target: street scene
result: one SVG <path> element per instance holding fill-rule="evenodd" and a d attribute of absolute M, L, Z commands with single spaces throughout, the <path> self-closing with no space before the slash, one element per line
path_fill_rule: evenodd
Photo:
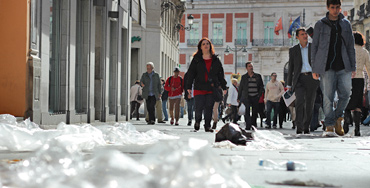
<path fill-rule="evenodd" d="M 1 29 L 0 62 L 4 65 L 0 73 L 0 187 L 9 188 L 35 187 L 74 188 L 167 187 L 171 188 L 226 187 L 256 188 L 273 187 L 369 187 L 370 158 L 370 54 L 370 0 L 297 0 L 293 1 L 275 0 L 94 0 L 0 1 L 0 11 L 7 19 L 0 20 Z"/>

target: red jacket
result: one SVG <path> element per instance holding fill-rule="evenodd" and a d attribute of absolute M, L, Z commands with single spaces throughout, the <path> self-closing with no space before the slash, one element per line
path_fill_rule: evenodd
<path fill-rule="evenodd" d="M 172 76 L 166 80 L 166 81 L 164 89 L 167 91 L 168 91 L 168 97 L 179 96 L 177 95 L 182 95 L 184 86 L 184 82 L 180 75 L 176 78 L 175 78 Z M 172 88 L 175 88 L 174 92 L 173 90 L 172 92 Z"/>

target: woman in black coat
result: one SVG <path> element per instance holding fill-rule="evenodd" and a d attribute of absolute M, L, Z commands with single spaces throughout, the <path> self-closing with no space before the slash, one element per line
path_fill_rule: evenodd
<path fill-rule="evenodd" d="M 224 72 L 222 64 L 217 56 L 215 55 L 214 48 L 211 42 L 208 38 L 202 38 L 199 42 L 197 51 L 193 54 L 193 59 L 187 72 L 187 77 L 185 89 L 190 93 L 192 93 L 192 86 L 194 82 L 194 93 L 193 93 L 195 101 L 195 122 L 194 127 L 197 132 L 199 130 L 203 112 L 204 110 L 204 116 L 205 122 L 204 127 L 206 132 L 214 132 L 211 128 L 212 111 L 214 103 L 213 92 L 213 88 L 221 88 L 226 90 L 226 81 L 224 78 Z"/>

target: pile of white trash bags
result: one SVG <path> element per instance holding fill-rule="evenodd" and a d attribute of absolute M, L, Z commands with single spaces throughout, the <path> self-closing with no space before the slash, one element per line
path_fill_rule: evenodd
<path fill-rule="evenodd" d="M 82 126 L 59 124 L 56 130 L 43 130 L 38 125 L 26 120 L 21 123 L 17 123 L 15 117 L 8 115 L 0 115 L 0 149 L 7 151 L 34 151 L 27 159 L 21 159 L 15 163 L 9 164 L 3 161 L 0 165 L 0 187 L 33 188 L 119 188 L 123 187 L 132 188 L 194 188 L 203 187 L 212 188 L 235 187 L 246 188 L 251 187 L 236 174 L 232 167 L 211 150 L 208 141 L 190 138 L 187 143 L 178 142 L 178 137 L 169 135 L 153 130 L 142 133 L 138 132 L 133 125 L 126 123 L 116 124 L 112 126 L 92 126 L 87 124 Z M 117 150 L 108 149 L 107 145 L 124 145 L 127 144 L 153 144 L 145 153 L 140 160 L 135 160 Z M 154 143 L 161 139 L 174 140 L 155 144 Z"/>

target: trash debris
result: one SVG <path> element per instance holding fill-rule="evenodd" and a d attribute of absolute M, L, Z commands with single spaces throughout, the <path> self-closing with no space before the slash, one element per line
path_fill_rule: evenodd
<path fill-rule="evenodd" d="M 165 134 L 157 130 L 150 130 L 145 133 L 142 133 L 136 130 L 135 126 L 129 123 L 117 123 L 113 125 L 93 126 L 89 124 L 78 125 L 74 125 L 62 123 L 59 124 L 56 129 L 46 130 L 41 129 L 38 125 L 32 122 L 28 119 L 18 124 L 15 117 L 8 114 L 2 114 L 0 117 L 0 149 L 14 151 L 34 151 L 50 141 L 55 140 L 73 145 L 77 145 L 81 150 L 91 150 L 98 146 L 104 146 L 108 144 L 116 145 L 139 144 L 137 145 L 152 144 L 160 140 L 180 139 L 179 137 Z"/>
<path fill-rule="evenodd" d="M 284 138 L 283 134 L 277 131 L 262 130 L 258 130 L 254 127 L 255 132 L 254 130 L 253 136 L 254 140 L 252 142 L 248 142 L 248 145 L 246 146 L 246 150 L 276 150 L 280 149 L 293 150 L 301 149 L 303 147 L 302 146 L 294 144 Z"/>
<path fill-rule="evenodd" d="M 307 169 L 306 164 L 301 162 L 293 161 L 287 161 L 279 163 L 276 163 L 276 162 L 269 159 L 260 159 L 259 162 L 259 166 L 261 166 L 268 170 L 278 170 L 299 171 L 303 171 Z"/>
<path fill-rule="evenodd" d="M 181 188 L 213 187 L 250 187 L 246 182 L 239 177 L 229 164 L 228 164 L 212 151 L 208 145 L 208 141 L 191 138 L 187 144 L 180 142 L 170 142 L 158 144 L 147 151 L 142 160 L 145 165 L 149 168 L 155 179 L 160 183 L 160 187 Z"/>
<path fill-rule="evenodd" d="M 222 127 L 220 131 L 216 133 L 216 135 L 215 142 L 219 142 L 221 141 L 228 140 L 237 145 L 246 145 L 247 141 L 253 140 L 251 132 L 247 132 L 239 127 L 237 124 L 231 123 L 227 123 Z"/>
<path fill-rule="evenodd" d="M 282 185 L 299 186 L 317 187 L 329 187 L 338 188 L 342 186 L 337 186 L 329 184 L 317 182 L 317 181 L 310 180 L 308 181 L 303 181 L 296 179 L 292 179 L 294 180 L 287 180 L 280 182 L 272 182 L 266 181 L 267 183 L 275 185 Z"/>
<path fill-rule="evenodd" d="M 215 142 L 213 145 L 214 148 L 216 148 L 229 149 L 238 147 L 238 146 L 228 140 L 226 140 L 219 142 Z"/>

